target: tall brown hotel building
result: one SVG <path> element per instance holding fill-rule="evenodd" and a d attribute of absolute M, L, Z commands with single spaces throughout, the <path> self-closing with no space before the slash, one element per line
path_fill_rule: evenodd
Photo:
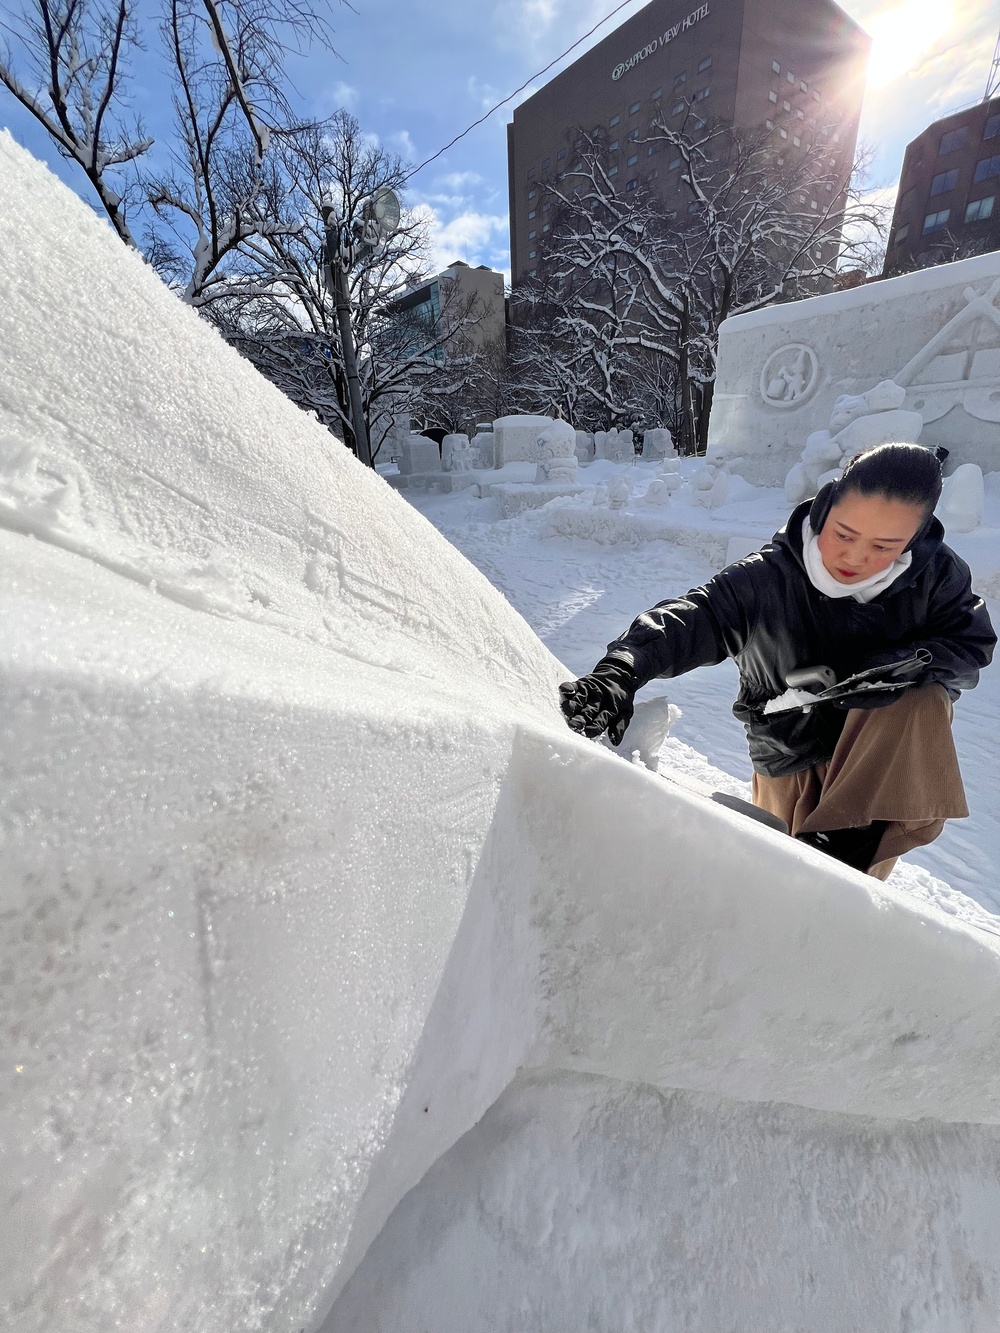
<path fill-rule="evenodd" d="M 690 109 L 700 119 L 742 130 L 771 127 L 779 153 L 803 151 L 815 126 L 836 127 L 838 163 L 847 174 L 854 154 L 871 39 L 831 0 L 709 0 L 692 8 L 693 0 L 654 0 L 517 108 L 508 135 L 512 276 L 531 273 L 547 227 L 539 184 L 566 169 L 576 131 L 601 129 L 624 193 L 644 180 L 670 213 L 683 201 L 678 166 L 664 151 L 634 141 L 644 138 L 656 111 L 679 129 Z M 817 211 L 830 202 L 816 199 Z"/>

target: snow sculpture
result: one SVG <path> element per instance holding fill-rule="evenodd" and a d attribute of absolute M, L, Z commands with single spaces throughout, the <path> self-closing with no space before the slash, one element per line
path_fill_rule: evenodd
<path fill-rule="evenodd" d="M 785 479 L 785 494 L 789 503 L 796 504 L 814 494 L 825 481 L 838 477 L 847 461 L 863 449 L 887 442 L 916 443 L 923 427 L 923 419 L 919 412 L 904 410 L 900 405 L 905 399 L 905 389 L 890 380 L 884 380 L 860 395 L 841 395 L 834 402 L 829 429 L 814 431 L 808 436 L 800 460 L 788 472 Z"/>
<path fill-rule="evenodd" d="M 468 437 L 463 434 L 449 434 L 444 437 L 441 448 L 441 457 L 442 469 L 447 472 L 468 470 L 470 465 L 469 460 L 470 443 Z"/>
<path fill-rule="evenodd" d="M 598 483 L 595 488 L 592 503 L 596 507 L 603 506 L 609 504 L 609 495 L 608 486 L 604 482 Z"/>
<path fill-rule="evenodd" d="M 705 466 L 692 476 L 693 497 L 696 503 L 708 508 L 718 508 L 736 498 L 732 491 L 741 485 L 746 491 L 753 491 L 742 479 L 733 475 L 736 467 L 743 462 L 742 457 L 728 457 L 725 446 L 716 442 L 708 447 L 705 457 Z"/>
<path fill-rule="evenodd" d="M 620 747 L 621 752 L 638 759 L 641 764 L 655 773 L 659 773 L 660 752 L 671 728 L 681 716 L 681 710 L 662 696 L 638 702 Z"/>
<path fill-rule="evenodd" d="M 422 435 L 410 435 L 401 443 L 398 464 L 400 474 L 405 476 L 442 471 L 441 453 L 437 444 L 434 440 Z"/>
<path fill-rule="evenodd" d="M 630 487 L 627 478 L 621 476 L 617 476 L 612 479 L 608 489 L 608 506 L 613 510 L 623 509 L 628 505 L 630 497 Z"/>
<path fill-rule="evenodd" d="M 537 463 L 535 480 L 536 484 L 548 483 L 575 484 L 578 464 L 576 453 L 576 432 L 570 424 L 560 419 L 555 421 L 539 434 L 536 439 Z"/>
<path fill-rule="evenodd" d="M 576 456 L 579 463 L 586 465 L 595 458 L 595 445 L 594 438 L 588 431 L 576 430 Z"/>
<path fill-rule="evenodd" d="M 883 417 L 890 411 L 911 411 L 922 416 L 921 444 L 949 448 L 953 464 L 976 463 L 986 474 L 999 467 L 997 429 L 1000 418 L 1000 250 L 911 273 L 887 281 L 735 316 L 721 325 L 709 440 L 721 439 L 746 458 L 742 473 L 752 481 L 778 485 L 801 455 L 802 442 L 813 429 L 829 425 L 834 436 L 860 417 Z M 858 430 L 849 446 L 856 449 L 875 440 Z M 913 432 L 897 425 L 891 430 L 893 439 L 908 439 Z"/>
<path fill-rule="evenodd" d="M 492 430 L 479 429 L 472 442 L 473 450 L 476 456 L 476 461 L 475 465 L 481 468 L 492 468 L 494 464 L 494 436 Z"/>
<path fill-rule="evenodd" d="M 604 460 L 606 456 L 606 448 L 608 436 L 608 432 L 601 430 L 597 430 L 594 435 L 594 440 L 595 458 Z"/>
<path fill-rule="evenodd" d="M 857 395 L 843 394 L 836 398 L 830 420 L 830 428 L 835 434 L 860 417 L 903 408 L 906 394 L 905 389 L 891 380 L 883 380 L 865 393 Z"/>
<path fill-rule="evenodd" d="M 499 469 L 512 462 L 531 462 L 536 460 L 536 441 L 539 433 L 552 423 L 552 418 L 538 415 L 515 414 L 498 419 L 494 422 L 494 466 Z"/>
<path fill-rule="evenodd" d="M 944 481 L 942 495 L 935 512 L 948 533 L 965 533 L 976 530 L 982 519 L 985 491 L 983 473 L 976 464 L 965 464 L 960 466 Z"/>
<path fill-rule="evenodd" d="M 617 463 L 634 463 L 635 457 L 634 436 L 631 430 L 627 429 L 615 432 L 613 438 L 609 443 L 610 452 L 605 455 Z"/>
<path fill-rule="evenodd" d="M 655 477 L 650 483 L 645 494 L 642 498 L 642 502 L 649 505 L 662 506 L 669 503 L 672 491 L 663 478 Z"/>
<path fill-rule="evenodd" d="M 643 459 L 652 461 L 677 456 L 670 431 L 665 428 L 650 428 L 645 431 L 643 437 Z"/>

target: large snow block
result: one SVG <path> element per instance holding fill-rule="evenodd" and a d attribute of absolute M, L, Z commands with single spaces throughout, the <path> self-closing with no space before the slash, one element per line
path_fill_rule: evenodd
<path fill-rule="evenodd" d="M 947 446 L 955 463 L 976 463 L 985 472 L 1000 470 L 1000 252 L 996 252 L 840 292 L 776 306 L 730 318 L 721 327 L 709 441 L 746 460 L 739 469 L 750 481 L 778 486 L 798 457 L 809 434 L 828 425 L 835 400 L 843 394 L 859 395 L 886 379 L 906 389 L 905 408 L 922 416 L 921 444 Z"/>
<path fill-rule="evenodd" d="M 517 414 L 497 419 L 493 424 L 494 453 L 493 464 L 496 469 L 515 462 L 535 462 L 538 456 L 537 443 L 538 436 L 554 423 L 552 418 L 527 414 Z"/>

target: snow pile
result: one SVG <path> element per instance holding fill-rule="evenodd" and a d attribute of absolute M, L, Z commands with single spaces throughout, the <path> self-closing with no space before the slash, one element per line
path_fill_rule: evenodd
<path fill-rule="evenodd" d="M 818 854 L 568 733 L 553 702 L 562 669 L 511 607 L 422 518 L 253 373 L 37 164 L 2 137 L 0 458 L 2 875 L 0 1139 L 5 1149 L 0 1322 L 13 1331 L 314 1329 L 355 1271 L 324 1327 L 563 1327 L 565 1312 L 613 1310 L 620 1328 L 647 1329 L 670 1314 L 664 1282 L 688 1269 L 674 1297 L 683 1318 L 721 1327 L 750 1271 L 769 1303 L 762 1322 L 849 1327 L 889 1261 L 911 1326 L 978 1328 L 997 1306 L 999 1189 L 984 1162 L 999 1133 L 1000 951 L 996 938 L 833 865 Z M 752 1236 L 755 1199 L 772 1220 L 743 1266 L 718 1273 L 714 1238 Z M 824 1233 L 825 1267 L 788 1217 L 786 1199 Z M 889 1196 L 902 1223 L 877 1246 L 860 1245 L 850 1227 L 885 1232 Z M 456 1310 L 462 1285 L 487 1272 L 475 1309 Z M 623 1164 L 656 1165 L 647 1190 L 632 1189 Z M 891 1136 L 900 1146 L 858 1180 L 858 1170 Z M 479 1228 L 450 1244 L 482 1197 Z M 415 1206 L 431 1229 L 409 1229 Z"/>

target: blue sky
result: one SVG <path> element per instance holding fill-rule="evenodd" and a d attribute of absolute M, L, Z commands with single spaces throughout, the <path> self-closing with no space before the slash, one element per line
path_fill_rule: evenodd
<path fill-rule="evenodd" d="M 337 57 L 319 50 L 291 65 L 302 113 L 324 115 L 343 105 L 357 116 L 364 130 L 415 163 L 424 160 L 506 94 L 527 80 L 614 8 L 615 0 L 354 0 L 357 11 L 334 9 Z M 993 0 L 849 0 L 842 7 L 876 38 L 861 135 L 877 149 L 869 184 L 892 195 L 906 143 L 939 115 L 982 97 L 1000 25 L 1000 4 Z M 407 202 L 424 210 L 432 225 L 435 269 L 457 259 L 508 269 L 506 130 L 512 103 L 412 180 Z M 85 196 L 87 186 L 65 168 L 44 136 L 5 92 L 0 92 L 0 122 Z M 166 130 L 165 107 L 153 76 L 141 108 L 152 133 Z M 634 0 L 572 55 L 571 60 L 642 8 L 646 0 Z M 151 72 L 158 57 L 152 35 L 147 58 Z"/>

